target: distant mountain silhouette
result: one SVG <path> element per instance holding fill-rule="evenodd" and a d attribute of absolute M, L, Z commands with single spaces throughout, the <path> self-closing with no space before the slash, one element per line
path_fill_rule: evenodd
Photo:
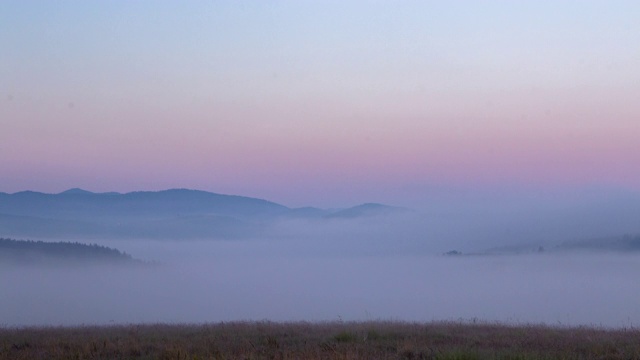
<path fill-rule="evenodd" d="M 10 194 L 0 193 L 0 213 L 15 215 L 43 217 L 53 217 L 61 219 L 77 219 L 101 217 L 155 217 L 178 216 L 197 214 L 217 214 L 241 217 L 274 216 L 290 210 L 285 206 L 264 200 L 240 196 L 224 195 L 201 191 L 182 189 L 174 189 L 156 192 L 144 191 L 121 194 L 115 193 L 94 193 L 79 189 L 71 189 L 58 194 L 49 194 L 27 191 Z"/>
<path fill-rule="evenodd" d="M 89 195 L 94 194 L 94 193 L 78 188 L 73 188 L 68 190 L 67 190 L 58 194 L 59 195 L 68 195 L 72 194 L 79 195 Z"/>
<path fill-rule="evenodd" d="M 402 208 L 395 207 L 374 203 L 365 203 L 357 206 L 341 210 L 325 215 L 326 218 L 349 218 L 366 217 L 373 216 L 388 215 L 408 212 L 410 210 Z"/>
<path fill-rule="evenodd" d="M 0 236 L 47 238 L 53 237 L 58 238 L 82 238 L 88 236 L 108 233 L 108 227 L 104 224 L 92 222 L 76 220 L 45 218 L 29 216 L 0 214 Z"/>
<path fill-rule="evenodd" d="M 316 219 L 320 221 L 333 218 L 349 219 L 398 213 L 407 210 L 379 204 L 365 204 L 343 210 L 326 210 L 312 207 L 292 208 L 266 200 L 241 196 L 227 195 L 195 190 L 175 189 L 160 191 L 144 191 L 125 193 L 96 193 L 76 188 L 56 194 L 49 194 L 31 191 L 25 191 L 12 194 L 0 193 L 0 236 L 76 239 L 97 238 L 143 238 L 164 239 L 223 238 L 230 239 L 269 236 L 270 224 L 283 219 Z"/>
<path fill-rule="evenodd" d="M 287 217 L 294 218 L 318 218 L 326 215 L 330 213 L 330 211 L 318 208 L 312 207 L 302 207 L 300 208 L 296 208 L 292 209 L 283 215 Z"/>

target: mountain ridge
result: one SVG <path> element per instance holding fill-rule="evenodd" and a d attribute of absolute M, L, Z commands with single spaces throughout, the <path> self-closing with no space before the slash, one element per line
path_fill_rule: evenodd
<path fill-rule="evenodd" d="M 125 193 L 97 193 L 78 188 L 72 188 L 56 194 L 51 194 L 32 191 L 23 191 L 10 194 L 0 193 L 0 236 L 13 236 L 42 237 L 48 234 L 57 238 L 152 238 L 156 239 L 179 238 L 219 238 L 234 239 L 269 235 L 270 227 L 278 221 L 286 219 L 323 221 L 331 219 L 352 219 L 400 212 L 400 208 L 374 203 L 367 203 L 344 209 L 322 209 L 314 207 L 291 208 L 268 200 L 237 195 L 229 195 L 197 190 L 178 188 L 156 191 L 137 191 Z"/>

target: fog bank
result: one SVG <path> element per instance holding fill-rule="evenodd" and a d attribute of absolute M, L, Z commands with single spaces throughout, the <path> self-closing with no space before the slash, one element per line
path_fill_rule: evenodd
<path fill-rule="evenodd" d="M 293 254 L 274 248 L 266 252 L 250 242 L 199 242 L 187 243 L 145 242 L 145 246 L 164 260 L 160 265 L 141 267 L 10 267 L 0 267 L 0 322 L 3 326 L 178 322 L 198 323 L 239 320 L 306 321 L 356 320 L 394 320 L 417 321 L 446 320 L 478 320 L 514 323 L 545 323 L 553 325 L 591 325 L 620 327 L 637 326 L 640 322 L 640 310 L 637 306 L 640 290 L 636 275 L 640 264 L 640 257 L 629 255 L 541 255 L 448 257 L 410 254 L 361 256 Z M 189 253 L 176 250 L 189 248 Z"/>

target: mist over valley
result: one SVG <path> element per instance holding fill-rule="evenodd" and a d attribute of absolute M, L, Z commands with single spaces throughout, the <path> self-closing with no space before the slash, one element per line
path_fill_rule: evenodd
<path fill-rule="evenodd" d="M 44 1 L 0 0 L 0 360 L 89 358 L 190 359 L 640 359 L 640 140 L 639 2 L 627 1 L 184 1 Z"/>
<path fill-rule="evenodd" d="M 369 203 L 344 209 L 292 208 L 266 200 L 189 190 L 99 194 L 76 190 L 55 194 L 28 192 L 0 195 L 2 237 L 37 241 L 2 240 L 4 245 L 31 247 L 49 244 L 63 249 L 44 256 L 8 251 L 8 246 L 1 246 L 0 286 L 6 290 L 0 298 L 0 309 L 4 325 L 63 325 L 166 322 L 189 323 L 266 319 L 274 321 L 389 320 L 416 321 L 450 320 L 624 327 L 635 326 L 640 318 L 634 299 L 640 294 L 640 288 L 633 275 L 640 264 L 639 230 L 633 221 L 625 222 L 624 216 L 638 205 L 626 198 L 623 204 L 610 202 L 607 209 L 623 209 L 598 220 L 599 232 L 610 236 L 586 237 L 590 214 L 601 214 L 601 202 L 536 202 L 537 206 L 516 210 L 503 199 L 480 203 L 471 201 L 455 210 L 416 209 Z M 81 247 L 108 252 L 122 261 L 102 261 L 89 251 L 76 251 Z M 548 215 L 554 211 L 562 216 L 562 225 Z M 582 216 L 585 226 L 574 226 Z"/>

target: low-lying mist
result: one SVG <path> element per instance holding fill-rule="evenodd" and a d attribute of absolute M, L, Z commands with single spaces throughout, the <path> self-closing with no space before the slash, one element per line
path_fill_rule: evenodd
<path fill-rule="evenodd" d="M 356 254 L 343 251 L 340 242 L 330 241 L 311 250 L 307 246 L 293 247 L 298 238 L 275 241 L 261 239 L 237 241 L 117 241 L 105 242 L 139 258 L 160 261 L 146 266 L 0 266 L 0 324 L 6 326 L 135 323 L 194 323 L 238 320 L 307 321 L 356 320 L 402 320 L 406 321 L 467 320 L 497 321 L 511 323 L 545 323 L 555 325 L 592 325 L 618 327 L 637 326 L 640 321 L 640 310 L 637 306 L 640 289 L 636 274 L 640 263 L 640 256 L 608 254 L 571 254 L 486 255 L 451 257 L 407 252 Z"/>
<path fill-rule="evenodd" d="M 109 231 L 86 232 L 87 236 L 49 224 L 41 229 L 58 229 L 56 236 L 37 238 L 19 230 L 31 227 L 5 226 L 3 236 L 36 240 L 68 240 L 97 244 L 122 251 L 147 265 L 69 264 L 0 264 L 0 326 L 180 322 L 198 323 L 236 320 L 309 321 L 355 320 L 401 320 L 405 321 L 470 320 L 567 325 L 637 326 L 640 322 L 640 284 L 635 277 L 640 267 L 640 198 L 635 194 L 608 195 L 579 193 L 559 198 L 552 194 L 543 196 L 434 198 L 420 209 L 369 213 L 376 206 L 355 207 L 339 213 L 310 208 L 293 209 L 249 199 L 250 207 L 229 207 L 235 212 L 246 211 L 242 221 L 254 224 L 238 233 L 237 224 L 216 216 L 212 219 L 228 225 L 233 237 L 196 237 L 211 230 L 209 207 L 194 216 L 170 215 L 173 196 L 202 196 L 216 198 L 220 195 L 177 190 L 159 194 L 146 193 L 125 196 L 172 196 L 158 214 L 155 206 L 126 202 L 129 214 L 120 214 L 120 207 L 112 209 L 106 221 L 98 211 L 85 214 L 81 205 L 72 213 L 96 224 L 107 224 Z M 119 221 L 142 216 L 129 208 L 135 204 L 144 216 L 155 216 L 153 222 L 140 227 L 151 239 L 112 231 Z M 29 225 L 58 214 L 27 203 L 18 217 Z M 98 194 L 69 194 L 61 197 L 70 203 L 97 200 L 116 201 Z M 261 206 L 276 212 L 270 216 L 248 216 Z M 463 256 L 442 256 L 453 249 Z M 110 209 L 118 201 L 96 209 Z M 148 232 L 150 224 L 164 224 Z M 567 243 L 592 239 L 590 243 Z M 67 211 L 58 216 L 72 218 Z M 11 216 L 5 222 L 15 225 Z"/>

